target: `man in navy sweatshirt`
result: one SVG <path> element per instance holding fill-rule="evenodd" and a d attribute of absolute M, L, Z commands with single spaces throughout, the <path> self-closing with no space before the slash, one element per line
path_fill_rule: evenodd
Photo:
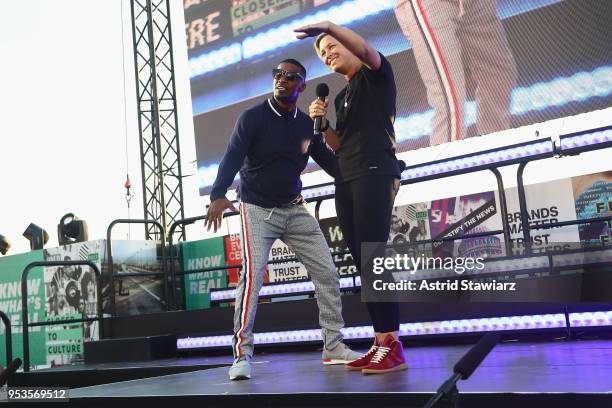
<path fill-rule="evenodd" d="M 240 171 L 239 195 L 241 200 L 240 211 L 243 238 L 242 243 L 243 266 L 236 292 L 233 344 L 234 362 L 229 372 L 231 381 L 251 378 L 250 360 L 253 354 L 253 326 L 263 275 L 272 245 L 276 239 L 282 240 L 297 256 L 305 266 L 314 284 L 319 311 L 319 322 L 322 330 L 323 364 L 343 364 L 359 358 L 360 354 L 349 349 L 342 341 L 340 330 L 344 325 L 342 316 L 338 277 L 328 246 L 317 221 L 307 210 L 301 194 L 301 176 L 310 155 L 329 175 L 337 176 L 337 162 L 334 153 L 324 142 L 321 135 L 313 136 L 313 120 L 295 106 L 299 95 L 305 88 L 306 69 L 296 59 L 283 60 L 273 71 L 274 96 L 243 112 L 238 119 L 212 189 L 206 223 L 207 228 L 217 230 L 221 224 L 223 212 L 227 209 L 236 210 L 225 195 L 236 175 Z"/>

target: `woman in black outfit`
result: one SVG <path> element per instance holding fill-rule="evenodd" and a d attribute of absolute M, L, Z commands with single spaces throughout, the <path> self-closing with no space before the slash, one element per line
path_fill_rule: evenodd
<path fill-rule="evenodd" d="M 338 174 L 336 178 L 336 209 L 340 226 L 357 268 L 361 271 L 361 242 L 388 242 L 392 209 L 396 194 L 399 188 L 400 170 L 395 154 L 395 136 L 393 126 L 396 110 L 396 86 L 390 62 L 359 35 L 348 29 L 327 21 L 295 29 L 300 39 L 316 36 L 315 48 L 319 57 L 328 68 L 346 77 L 347 85 L 334 99 L 337 117 L 336 130 L 332 129 L 327 120 L 323 119 L 322 129 L 329 146 L 336 151 L 338 158 Z M 399 308 L 396 302 L 367 302 L 376 337 L 374 344 L 368 353 L 358 360 L 347 364 L 347 368 L 369 374 L 381 373 L 405 369 L 406 363 L 402 345 L 398 340 L 399 320 Z M 312 118 L 325 117 L 328 101 L 314 100 L 310 106 L 309 113 Z"/>

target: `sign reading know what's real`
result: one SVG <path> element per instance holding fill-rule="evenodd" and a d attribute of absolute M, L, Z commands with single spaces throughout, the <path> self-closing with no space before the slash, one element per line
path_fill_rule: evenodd
<path fill-rule="evenodd" d="M 223 288 L 227 287 L 227 273 L 225 269 L 215 270 L 206 270 L 208 269 L 225 266 L 226 261 L 225 256 L 224 237 L 218 237 L 192 242 L 188 242 L 183 245 L 183 253 L 184 271 L 187 272 L 205 269 L 205 271 L 198 272 L 185 275 L 185 283 L 186 309 L 190 310 L 210 307 L 210 291 L 214 288 Z"/>
<path fill-rule="evenodd" d="M 43 260 L 43 250 L 2 257 L 0 264 L 0 310 L 4 312 L 10 320 L 12 328 L 12 358 L 18 357 L 23 358 L 22 336 L 21 275 L 24 268 L 31 262 Z M 45 307 L 44 300 L 45 288 L 43 280 L 43 268 L 35 268 L 28 274 L 28 318 L 31 323 L 45 321 Z M 40 365 L 45 364 L 46 360 L 45 340 L 46 332 L 44 325 L 30 328 L 30 360 L 32 365 Z M 5 325 L 0 324 L 0 343 L 3 350 L 6 339 Z M 0 365 L 7 366 L 6 353 L 0 352 Z"/>

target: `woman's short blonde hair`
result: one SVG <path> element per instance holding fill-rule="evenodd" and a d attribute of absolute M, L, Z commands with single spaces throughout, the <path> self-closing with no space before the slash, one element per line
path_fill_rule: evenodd
<path fill-rule="evenodd" d="M 320 52 L 320 43 L 323 38 L 329 35 L 328 33 L 320 33 L 316 38 L 314 44 L 314 46 L 318 55 Z"/>

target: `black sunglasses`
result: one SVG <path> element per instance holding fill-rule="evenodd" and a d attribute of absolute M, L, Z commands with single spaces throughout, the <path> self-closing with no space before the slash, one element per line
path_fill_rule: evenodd
<path fill-rule="evenodd" d="M 304 80 L 304 77 L 299 73 L 286 71 L 278 68 L 274 68 L 272 71 L 273 78 L 277 80 L 279 80 L 283 75 L 287 80 L 292 81 L 294 81 L 298 79 L 298 78 Z"/>

